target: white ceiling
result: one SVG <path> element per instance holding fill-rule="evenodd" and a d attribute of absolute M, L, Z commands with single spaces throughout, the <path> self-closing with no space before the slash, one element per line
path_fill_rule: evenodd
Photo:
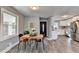
<path fill-rule="evenodd" d="M 35 11 L 30 8 L 30 6 L 14 6 L 14 8 L 15 8 L 23 14 L 23 15 L 28 16 L 37 16 L 48 17 L 58 15 L 58 16 L 69 15 L 74 15 L 79 14 L 79 6 L 39 6 L 39 10 Z"/>

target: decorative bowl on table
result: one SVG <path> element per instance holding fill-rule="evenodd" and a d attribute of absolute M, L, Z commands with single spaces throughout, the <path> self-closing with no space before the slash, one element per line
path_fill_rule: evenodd
<path fill-rule="evenodd" d="M 38 34 L 33 32 L 29 35 L 32 36 L 36 36 Z"/>

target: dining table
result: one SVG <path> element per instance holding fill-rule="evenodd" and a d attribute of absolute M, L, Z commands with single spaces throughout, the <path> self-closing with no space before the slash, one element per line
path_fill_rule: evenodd
<path fill-rule="evenodd" d="M 35 40 L 36 43 L 41 42 L 43 45 L 43 49 L 44 47 L 44 41 L 43 43 L 44 36 L 42 34 L 38 34 L 34 36 L 33 36 L 29 34 L 25 34 L 27 35 L 23 35 L 21 38 L 22 41 L 25 42 L 23 41 L 28 42 L 34 40 Z M 38 46 L 38 44 L 35 45 Z"/>

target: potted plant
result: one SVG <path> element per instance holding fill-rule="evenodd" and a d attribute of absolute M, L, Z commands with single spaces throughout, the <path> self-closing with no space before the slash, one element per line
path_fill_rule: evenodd
<path fill-rule="evenodd" d="M 31 33 L 28 31 L 24 31 L 24 35 L 29 34 Z"/>

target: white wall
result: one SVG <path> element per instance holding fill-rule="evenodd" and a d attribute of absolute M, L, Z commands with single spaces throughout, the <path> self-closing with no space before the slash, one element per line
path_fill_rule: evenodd
<path fill-rule="evenodd" d="M 30 23 L 34 23 L 34 27 L 35 27 L 37 32 L 40 33 L 40 22 L 39 17 L 25 17 L 25 29 L 23 30 L 26 30 L 31 31 L 30 24 Z"/>
<path fill-rule="evenodd" d="M 51 37 L 52 33 L 51 34 L 52 30 L 52 26 L 54 25 L 55 20 L 59 20 L 60 19 L 59 16 L 53 16 L 52 18 L 51 16 L 49 20 L 48 18 L 48 36 Z"/>
<path fill-rule="evenodd" d="M 0 26 L 0 38 L 1 36 L 1 24 Z M 1 12 L 0 13 L 0 25 L 1 23 Z M 1 11 L 1 8 L 0 10 Z"/>

